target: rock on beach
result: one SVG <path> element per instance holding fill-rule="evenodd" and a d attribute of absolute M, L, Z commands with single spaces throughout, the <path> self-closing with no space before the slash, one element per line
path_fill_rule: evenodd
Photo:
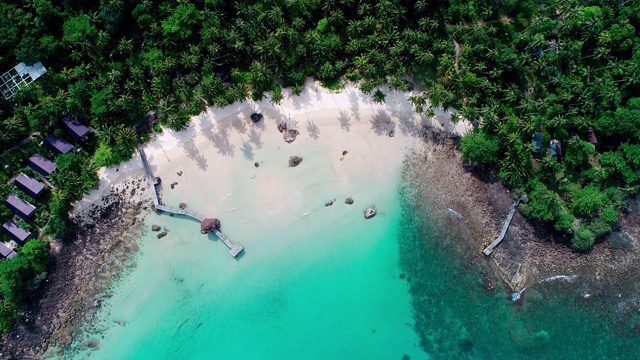
<path fill-rule="evenodd" d="M 291 156 L 289 160 L 289 166 L 291 167 L 295 167 L 300 164 L 303 160 L 303 158 L 298 156 Z"/>

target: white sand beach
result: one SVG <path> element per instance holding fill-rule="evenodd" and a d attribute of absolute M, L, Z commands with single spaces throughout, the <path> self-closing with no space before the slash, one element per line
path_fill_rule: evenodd
<path fill-rule="evenodd" d="M 285 88 L 284 99 L 280 105 L 273 105 L 268 99 L 235 104 L 222 108 L 208 108 L 206 112 L 193 118 L 187 130 L 177 132 L 166 129 L 144 146 L 155 176 L 160 176 L 163 184 L 163 200 L 167 205 L 176 207 L 179 202 L 186 202 L 191 209 L 205 214 L 244 223 L 258 218 L 266 222 L 283 207 L 295 209 L 291 216 L 302 217 L 324 206 L 324 202 L 311 204 L 308 192 L 327 200 L 343 201 L 351 195 L 360 209 L 362 200 L 368 206 L 375 204 L 375 199 L 367 196 L 366 189 L 353 187 L 348 178 L 362 176 L 366 170 L 377 169 L 381 171 L 402 161 L 403 152 L 409 147 L 417 146 L 418 132 L 423 125 L 463 135 L 472 128 L 466 120 L 452 125 L 450 113 L 438 109 L 434 118 L 417 115 L 407 98 L 413 94 L 382 89 L 387 94 L 385 104 L 374 104 L 371 95 L 365 95 L 351 84 L 338 93 L 323 88 L 318 83 L 309 78 L 303 91 L 298 97 Z M 76 204 L 76 211 L 97 200 L 105 190 L 122 179 L 143 176 L 140 157 L 135 153 L 133 158 L 115 168 L 100 169 L 101 187 Z M 289 129 L 297 129 L 300 133 L 293 143 L 286 143 L 276 125 L 284 120 Z M 297 168 L 289 168 L 288 158 L 295 155 L 305 159 Z M 255 112 L 262 113 L 265 117 L 257 123 L 250 121 L 250 115 Z M 132 200 L 137 201 L 151 194 L 138 192 Z M 231 217 L 227 214 L 242 212 L 241 217 Z M 331 191 L 325 186 L 319 185 L 331 183 Z M 170 184 L 176 183 L 175 189 L 170 189 Z"/>

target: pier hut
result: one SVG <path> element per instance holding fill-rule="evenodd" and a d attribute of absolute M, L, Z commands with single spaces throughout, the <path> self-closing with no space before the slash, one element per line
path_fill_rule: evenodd
<path fill-rule="evenodd" d="M 16 187 L 24 192 L 32 198 L 37 199 L 42 192 L 45 188 L 45 185 L 36 180 L 29 177 L 21 173 L 15 178 L 13 182 Z"/>
<path fill-rule="evenodd" d="M 0 257 L 10 259 L 14 257 L 16 255 L 15 251 L 14 251 L 2 242 L 0 242 Z"/>
<path fill-rule="evenodd" d="M 52 151 L 57 155 L 65 154 L 71 151 L 75 147 L 69 143 L 64 140 L 57 137 L 53 135 L 48 135 L 43 142 L 45 146 Z"/>
<path fill-rule="evenodd" d="M 15 214 L 22 218 L 22 219 L 27 220 L 35 213 L 36 207 L 33 205 L 13 195 L 9 195 L 6 201 L 5 206 L 11 210 Z"/>
<path fill-rule="evenodd" d="M 56 164 L 38 154 L 33 154 L 28 160 L 28 166 L 35 171 L 44 177 L 47 177 L 56 170 Z"/>
<path fill-rule="evenodd" d="M 31 233 L 16 224 L 12 220 L 7 220 L 2 227 L 2 231 L 19 244 L 22 245 L 31 237 Z"/>
<path fill-rule="evenodd" d="M 77 120 L 64 116 L 61 120 L 61 127 L 75 140 L 73 141 L 78 141 L 85 140 L 90 130 L 89 128 L 81 123 Z"/>

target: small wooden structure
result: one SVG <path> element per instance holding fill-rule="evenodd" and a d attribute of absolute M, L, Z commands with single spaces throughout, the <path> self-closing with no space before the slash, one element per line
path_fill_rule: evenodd
<path fill-rule="evenodd" d="M 47 177 L 56 170 L 56 164 L 38 154 L 33 154 L 28 160 L 28 166 L 35 171 L 44 177 Z"/>
<path fill-rule="evenodd" d="M 45 146 L 52 151 L 57 155 L 65 154 L 73 150 L 74 146 L 64 140 L 57 137 L 53 135 L 48 135 L 43 142 Z"/>
<path fill-rule="evenodd" d="M 2 231 L 19 244 L 22 245 L 31 237 L 31 233 L 16 224 L 12 220 L 7 220 L 2 227 Z"/>
<path fill-rule="evenodd" d="M 7 199 L 5 204 L 12 212 L 20 217 L 25 220 L 28 220 L 35 213 L 36 207 L 33 205 L 13 195 L 9 195 Z"/>
<path fill-rule="evenodd" d="M 88 127 L 84 125 L 77 120 L 64 116 L 61 120 L 61 127 L 76 141 L 84 140 L 90 131 Z"/>
<path fill-rule="evenodd" d="M 29 177 L 21 173 L 14 179 L 13 183 L 16 187 L 24 192 L 32 198 L 37 199 L 42 192 L 45 188 L 45 185 L 36 180 Z"/>
<path fill-rule="evenodd" d="M 515 214 L 517 207 L 521 201 L 526 201 L 527 197 L 525 193 L 517 199 L 514 202 L 501 231 L 499 235 L 488 247 L 483 250 L 483 253 L 488 256 L 492 253 L 497 245 L 502 241 Z"/>
<path fill-rule="evenodd" d="M 594 131 L 593 127 L 589 127 L 586 132 L 587 141 L 594 145 L 598 145 L 598 141 Z"/>

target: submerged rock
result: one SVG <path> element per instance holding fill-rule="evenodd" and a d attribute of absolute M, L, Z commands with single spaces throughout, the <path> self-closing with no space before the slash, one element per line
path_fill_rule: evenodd
<path fill-rule="evenodd" d="M 151 228 L 153 232 L 154 231 L 158 231 L 162 228 L 159 225 L 155 224 L 153 224 Z"/>
<path fill-rule="evenodd" d="M 168 234 L 167 231 L 162 231 L 164 232 L 159 233 L 157 236 L 158 239 L 165 237 Z"/>
<path fill-rule="evenodd" d="M 345 201 L 346 204 L 350 205 L 354 203 L 354 200 L 350 197 L 348 197 Z"/>
<path fill-rule="evenodd" d="M 325 202 L 325 206 L 327 207 L 333 205 L 334 201 L 333 203 L 333 200 L 328 200 L 330 201 Z"/>
<path fill-rule="evenodd" d="M 376 210 L 373 208 L 367 208 L 365 211 L 364 215 L 366 219 L 372 218 L 372 217 L 376 215 Z"/>
<path fill-rule="evenodd" d="M 290 167 L 294 167 L 300 164 L 303 160 L 303 158 L 298 156 L 291 156 L 289 160 L 289 165 Z"/>

